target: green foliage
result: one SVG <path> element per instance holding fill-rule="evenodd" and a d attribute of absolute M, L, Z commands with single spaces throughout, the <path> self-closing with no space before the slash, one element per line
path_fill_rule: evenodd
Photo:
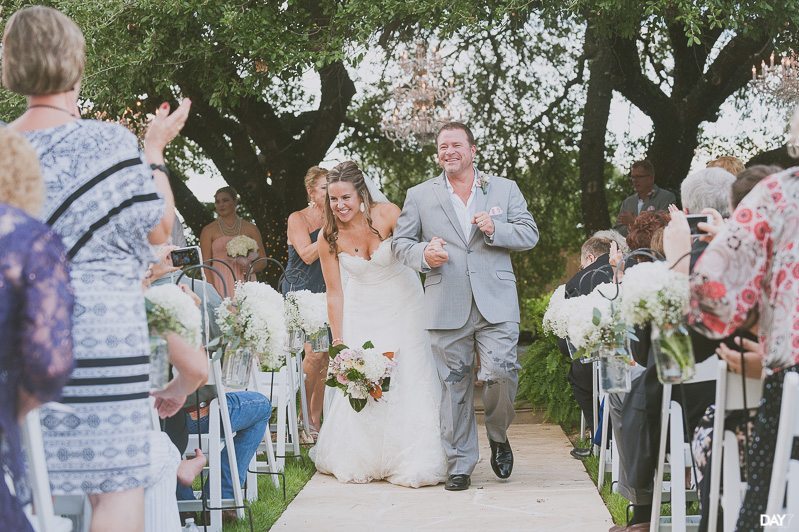
<path fill-rule="evenodd" d="M 271 475 L 258 475 L 258 499 L 249 505 L 252 514 L 253 524 L 253 530 L 260 531 L 265 531 L 270 529 L 314 474 L 315 470 L 313 463 L 309 458 L 307 448 L 302 448 L 302 460 L 289 457 L 286 461 L 285 469 L 286 497 L 284 501 L 282 489 L 275 488 Z M 224 532 L 249 532 L 250 530 L 247 519 L 223 525 Z"/>
<path fill-rule="evenodd" d="M 528 401 L 537 407 L 543 407 L 548 420 L 561 425 L 568 430 L 572 429 L 579 421 L 580 412 L 567 379 L 567 375 L 570 367 L 570 361 L 562 355 L 558 348 L 556 338 L 543 332 L 541 323 L 549 300 L 549 295 L 539 298 L 524 300 L 523 305 L 523 329 L 532 331 L 533 340 L 524 357 L 519 382 L 518 397 Z"/>

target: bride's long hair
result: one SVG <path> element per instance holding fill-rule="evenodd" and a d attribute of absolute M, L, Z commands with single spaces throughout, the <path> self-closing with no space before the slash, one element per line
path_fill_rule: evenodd
<path fill-rule="evenodd" d="M 371 231 L 383 241 L 381 234 L 373 225 L 371 214 L 371 209 L 374 203 L 364 179 L 363 173 L 354 161 L 345 161 L 335 166 L 327 175 L 328 192 L 330 183 L 347 182 L 353 185 L 364 207 L 363 214 Z M 338 250 L 337 243 L 339 230 L 336 219 L 330 204 L 329 192 L 327 193 L 325 207 L 325 222 L 323 228 L 323 235 L 329 246 L 331 254 L 337 255 Z"/>

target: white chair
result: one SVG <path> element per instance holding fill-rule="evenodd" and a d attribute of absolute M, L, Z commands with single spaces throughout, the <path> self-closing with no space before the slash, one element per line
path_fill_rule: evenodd
<path fill-rule="evenodd" d="M 661 421 L 657 467 L 654 482 L 651 520 L 650 528 L 652 532 L 667 529 L 677 532 L 684 532 L 698 529 L 700 519 L 699 515 L 686 516 L 686 502 L 698 500 L 695 482 L 696 478 L 692 475 L 691 486 L 686 487 L 685 474 L 687 465 L 692 463 L 692 458 L 690 444 L 685 443 L 684 417 L 681 405 L 672 400 L 672 385 L 664 383 L 661 406 Z M 696 366 L 694 377 L 683 384 L 690 384 L 716 380 L 718 357 L 714 355 Z M 662 502 L 671 502 L 671 516 L 660 516 Z M 666 450 L 667 435 L 669 435 L 670 451 L 667 462 Z M 668 469 L 672 479 L 668 482 L 664 482 L 664 475 Z"/>
<path fill-rule="evenodd" d="M 792 519 L 793 523 L 784 523 L 785 527 L 791 526 L 795 530 L 799 525 L 799 475 L 799 461 L 792 459 L 791 454 L 794 438 L 799 436 L 799 409 L 796 404 L 799 399 L 799 374 L 791 372 L 785 375 L 776 444 L 774 454 L 774 459 L 766 515 L 773 518 L 781 514 L 786 519 Z M 776 526 L 772 530 L 778 530 L 781 528 Z"/>
<path fill-rule="evenodd" d="M 209 495 L 206 506 L 202 499 L 187 501 L 178 501 L 179 510 L 193 512 L 209 510 L 211 519 L 208 529 L 214 532 L 222 532 L 222 508 L 235 508 L 239 520 L 244 518 L 244 505 L 233 441 L 234 434 L 232 430 L 222 378 L 221 363 L 217 360 L 211 360 L 207 384 L 215 386 L 216 396 L 209 404 L 209 430 L 207 434 L 190 433 L 187 457 L 193 456 L 193 449 L 198 448 L 203 449 L 208 459 L 208 471 Z M 234 495 L 233 499 L 221 499 L 221 454 L 223 450 L 227 453 Z M 202 496 L 202 492 L 195 492 L 195 496 Z"/>
<path fill-rule="evenodd" d="M 28 482 L 30 486 L 35 514 L 31 513 L 29 508 L 25 508 L 33 528 L 39 532 L 69 532 L 73 529 L 71 521 L 55 514 L 50 488 L 41 430 L 39 411 L 35 409 L 27 415 L 21 429 L 22 445 L 25 451 L 28 467 Z M 85 524 L 84 529 L 88 529 L 88 520 L 83 520 Z M 83 515 L 84 506 L 81 506 L 79 514 Z"/>
<path fill-rule="evenodd" d="M 733 432 L 724 430 L 724 422 L 729 412 L 755 408 L 759 405 L 762 395 L 762 381 L 758 378 L 746 378 L 744 383 L 741 375 L 727 371 L 727 363 L 722 360 L 717 363 L 716 405 L 711 446 L 711 464 L 709 496 L 708 530 L 716 530 L 720 504 L 724 511 L 723 531 L 730 532 L 734 530 L 746 485 L 740 478 L 740 463 L 737 437 Z M 721 489 L 722 470 L 725 488 L 721 496 Z"/>
<path fill-rule="evenodd" d="M 257 474 L 268 474 L 272 476 L 273 483 L 276 488 L 280 487 L 278 476 L 283 475 L 276 460 L 275 451 L 271 438 L 272 432 L 270 424 L 267 424 L 267 429 L 258 450 L 266 453 L 267 459 L 266 464 L 257 461 L 255 454 L 248 467 L 247 487 L 246 498 L 250 501 L 256 500 L 258 496 L 258 487 Z M 259 362 L 254 359 L 252 363 L 253 367 L 251 374 L 249 389 L 257 392 L 269 397 L 269 390 L 262 390 L 264 387 L 263 378 L 259 378 L 260 368 Z M 275 399 L 279 398 L 277 393 L 273 393 Z M 278 407 L 274 404 L 272 404 L 273 411 Z M 270 403 L 274 400 L 270 396 Z M 258 384 L 260 379 L 262 384 Z M 285 482 L 284 484 L 284 494 L 285 492 Z"/>
<path fill-rule="evenodd" d="M 269 398 L 277 415 L 277 420 L 274 430 L 276 434 L 276 442 L 274 443 L 277 471 L 283 473 L 287 454 L 287 445 L 291 445 L 292 456 L 301 457 L 299 438 L 297 406 L 297 393 L 301 387 L 295 373 L 296 367 L 296 362 L 292 356 L 280 370 L 272 372 L 264 372 L 257 368 L 253 370 L 253 389 Z M 268 442 L 264 441 L 258 451 L 265 451 L 267 445 L 272 446 L 271 435 Z M 271 425 L 269 432 L 273 431 Z"/>
<path fill-rule="evenodd" d="M 306 378 L 303 366 L 304 345 L 298 352 L 291 357 L 295 362 L 297 379 L 299 386 L 300 396 L 301 412 L 302 414 L 301 425 L 305 431 L 310 432 L 309 423 L 309 413 L 307 395 L 305 384 Z"/>
<path fill-rule="evenodd" d="M 598 407 L 604 400 L 604 405 L 602 409 L 602 427 L 600 435 L 599 456 L 597 486 L 598 491 L 601 491 L 605 481 L 605 476 L 607 472 L 611 473 L 611 478 L 612 490 L 616 493 L 620 464 L 617 458 L 618 454 L 615 436 L 611 442 L 610 448 L 608 450 L 608 442 L 611 427 L 609 413 L 610 406 L 607 398 L 608 394 L 599 387 L 599 361 L 593 361 L 592 397 L 594 425 L 594 431 L 596 430 L 598 419 Z"/>

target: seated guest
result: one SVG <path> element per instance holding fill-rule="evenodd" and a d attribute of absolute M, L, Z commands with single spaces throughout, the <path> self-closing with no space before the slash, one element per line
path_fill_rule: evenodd
<path fill-rule="evenodd" d="M 706 166 L 709 168 L 716 167 L 721 168 L 736 176 L 745 169 L 745 165 L 739 158 L 732 156 L 722 156 L 708 162 Z"/>
<path fill-rule="evenodd" d="M 612 270 L 608 262 L 611 245 L 611 239 L 592 236 L 581 246 L 581 269 L 566 283 L 565 292 L 565 298 L 576 297 L 589 294 L 597 285 L 612 281 Z M 571 354 L 566 340 L 559 340 L 559 347 L 562 353 L 570 359 L 571 365 L 567 378 L 572 387 L 574 396 L 582 412 L 589 430 L 593 433 L 593 410 L 596 406 L 593 402 L 593 366 L 578 359 L 571 361 Z M 579 459 L 589 456 L 591 452 L 591 447 L 584 449 L 576 448 L 571 451 L 572 456 Z"/>
<path fill-rule="evenodd" d="M 20 438 L 19 424 L 31 410 L 44 403 L 59 399 L 62 389 L 73 369 L 72 338 L 71 334 L 73 298 L 65 249 L 57 235 L 47 226 L 31 217 L 39 213 L 43 200 L 43 185 L 36 154 L 24 138 L 4 127 L 0 131 L 0 266 L 0 398 L 0 460 L 7 480 L 0 483 L 0 521 L 4 530 L 33 531 L 22 507 L 29 502 L 30 491 L 26 482 Z"/>
<path fill-rule="evenodd" d="M 660 211 L 649 211 L 639 215 L 629 229 L 627 237 L 627 244 L 631 250 L 650 249 L 652 238 L 657 229 L 665 227 L 671 218 L 668 212 Z"/>
<path fill-rule="evenodd" d="M 668 190 L 659 188 L 655 183 L 655 169 L 651 162 L 647 160 L 633 162 L 630 174 L 630 180 L 635 192 L 622 202 L 615 229 L 623 235 L 627 235 L 630 227 L 639 215 L 645 212 L 658 211 L 666 211 L 668 206 L 677 202 L 674 194 Z"/>

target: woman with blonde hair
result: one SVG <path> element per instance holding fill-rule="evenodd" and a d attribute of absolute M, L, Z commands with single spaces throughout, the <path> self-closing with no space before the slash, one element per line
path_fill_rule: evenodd
<path fill-rule="evenodd" d="M 284 295 L 293 291 L 308 290 L 315 293 L 324 293 L 326 289 L 319 260 L 318 236 L 324 221 L 328 170 L 314 165 L 305 173 L 304 182 L 308 199 L 308 206 L 291 214 L 288 219 L 287 237 L 288 241 L 288 261 L 285 275 L 281 283 L 281 291 Z M 306 394 L 310 419 L 306 420 L 312 438 L 316 440 L 321 423 L 328 359 L 326 351 L 319 353 L 312 351 L 310 343 L 306 342 L 304 350 L 303 370 L 306 375 Z"/>
<path fill-rule="evenodd" d="M 30 490 L 26 482 L 19 431 L 19 424 L 31 410 L 48 401 L 57 400 L 73 368 L 72 339 L 71 335 L 73 300 L 64 248 L 59 238 L 50 228 L 33 218 L 41 210 L 43 187 L 35 152 L 22 136 L 6 128 L 0 128 L 0 259 L 0 344 L 0 460 L 7 480 L 0 483 L 0 520 L 5 530 L 33 531 L 22 507 L 30 501 Z"/>
<path fill-rule="evenodd" d="M 174 204 L 163 156 L 164 147 L 179 133 L 188 115 L 190 102 L 186 99 L 173 114 L 165 102 L 156 112 L 145 135 L 143 155 L 135 136 L 119 124 L 80 119 L 77 102 L 85 60 L 85 42 L 80 29 L 71 19 L 53 8 L 34 6 L 21 9 L 8 19 L 3 37 L 2 78 L 4 87 L 27 97 L 27 110 L 8 127 L 23 133 L 37 152 L 47 192 L 40 215 L 64 241 L 71 267 L 71 278 L 76 300 L 72 333 L 75 349 L 76 366 L 62 396 L 67 409 L 42 408 L 42 425 L 51 487 L 54 494 L 88 494 L 92 507 L 91 531 L 141 531 L 144 527 L 144 488 L 150 484 L 150 436 L 152 432 L 149 378 L 149 338 L 141 282 L 148 264 L 154 260 L 150 244 L 162 244 L 169 238 L 174 218 Z M 186 400 L 159 392 L 155 395 L 166 402 Z"/>

